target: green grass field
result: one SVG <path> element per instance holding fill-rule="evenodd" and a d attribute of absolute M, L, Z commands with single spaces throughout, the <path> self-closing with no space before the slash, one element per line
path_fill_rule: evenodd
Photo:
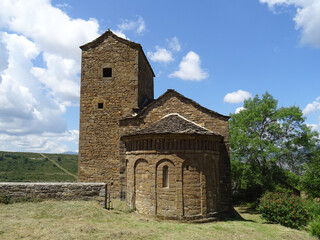
<path fill-rule="evenodd" d="M 26 203 L 18 203 L 6 205 L 0 204 L 0 239 L 78 239 L 157 239 L 174 240 L 201 239 L 230 240 L 234 239 L 239 240 L 251 240 L 267 239 L 278 240 L 282 239 L 303 240 L 316 240 L 316 238 L 310 236 L 306 231 L 287 228 L 277 224 L 270 224 L 263 221 L 260 217 L 260 215 L 243 208 L 236 208 L 243 218 L 242 220 L 215 222 L 201 224 L 183 223 L 175 221 L 164 221 L 153 218 L 144 217 L 134 212 L 115 210 L 107 210 L 103 208 L 96 202 L 74 201 L 46 201 L 34 203 L 30 202 Z"/>
<path fill-rule="evenodd" d="M 64 181 L 71 182 L 76 181 L 78 162 L 78 155 L 60 154 L 47 154 L 31 153 L 9 152 L 0 152 L 0 182 L 66 182 Z"/>

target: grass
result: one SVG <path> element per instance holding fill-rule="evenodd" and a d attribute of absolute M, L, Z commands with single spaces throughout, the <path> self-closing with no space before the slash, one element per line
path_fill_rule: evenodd
<path fill-rule="evenodd" d="M 78 155 L 60 154 L 45 154 L 45 156 L 38 153 L 5 152 L 0 152 L 0 182 L 73 182 L 77 180 L 73 175 L 77 176 L 78 159 Z M 57 165 L 58 164 L 63 168 L 67 170 L 67 172 L 59 168 Z"/>
<path fill-rule="evenodd" d="M 175 221 L 162 221 L 157 219 L 144 217 L 134 212 L 114 210 L 105 210 L 97 202 L 73 201 L 45 201 L 36 203 L 18 203 L 7 205 L 0 205 L 0 239 L 181 239 L 185 240 L 190 239 L 256 239 L 291 239 L 300 240 L 317 239 L 312 237 L 306 232 L 288 228 L 275 224 L 269 224 L 263 221 L 258 214 L 246 211 L 246 208 L 237 208 L 237 210 L 245 220 L 240 220 L 199 224 L 182 223 Z"/>

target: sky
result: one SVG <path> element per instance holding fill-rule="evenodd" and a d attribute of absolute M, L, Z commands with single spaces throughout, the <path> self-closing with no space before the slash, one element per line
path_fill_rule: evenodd
<path fill-rule="evenodd" d="M 303 112 L 307 124 L 315 130 L 320 131 L 320 0 L 204 0 L 200 1 L 186 0 L 182 1 L 118 0 L 0 0 L 0 151 L 11 151 L 59 153 L 69 151 L 78 152 L 81 54 L 80 46 L 95 39 L 109 28 L 119 36 L 141 44 L 146 55 L 156 75 L 154 82 L 156 99 L 168 89 L 174 89 L 185 96 L 194 100 L 203 106 L 225 115 L 240 111 L 244 100 L 268 92 L 278 101 L 279 107 L 298 106 Z"/>

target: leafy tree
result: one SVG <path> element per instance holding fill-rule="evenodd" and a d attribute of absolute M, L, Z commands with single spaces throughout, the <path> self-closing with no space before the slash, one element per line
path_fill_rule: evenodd
<path fill-rule="evenodd" d="M 313 157 L 310 161 L 305 164 L 305 171 L 302 177 L 301 182 L 303 189 L 304 190 L 305 190 L 309 197 L 314 198 L 320 198 L 320 154 L 314 156 Z"/>
<path fill-rule="evenodd" d="M 288 170 L 301 175 L 303 163 L 310 161 L 312 154 L 314 154 L 317 142 L 317 133 L 309 128 L 305 123 L 305 119 L 300 109 L 296 106 L 288 107 L 278 107 L 278 102 L 267 91 L 261 98 L 257 95 L 252 99 L 244 100 L 244 109 L 236 114 L 231 114 L 230 125 L 230 144 L 232 164 L 232 170 L 237 172 L 238 178 L 233 180 L 234 188 L 242 188 L 253 189 L 258 186 L 260 187 L 262 192 L 266 190 L 273 191 L 278 184 L 286 185 L 290 176 L 287 174 Z"/>

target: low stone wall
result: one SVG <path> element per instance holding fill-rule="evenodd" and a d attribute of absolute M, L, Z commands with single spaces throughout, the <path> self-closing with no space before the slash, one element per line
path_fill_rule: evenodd
<path fill-rule="evenodd" d="M 96 200 L 100 202 L 105 202 L 105 183 L 33 183 L 25 183 L 17 182 L 19 183 L 7 182 L 0 182 L 0 194 L 9 196 L 14 199 L 24 197 L 30 197 L 42 199 L 70 200 Z"/>

